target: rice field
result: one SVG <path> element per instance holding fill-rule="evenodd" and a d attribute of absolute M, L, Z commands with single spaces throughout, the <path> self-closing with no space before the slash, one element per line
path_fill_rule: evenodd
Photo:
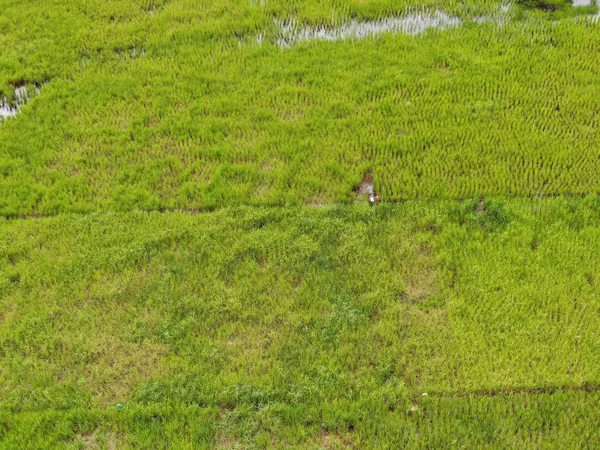
<path fill-rule="evenodd" d="M 600 65 L 600 24 L 588 15 L 551 21 L 542 15 L 519 20 L 517 6 L 497 5 L 486 13 L 463 18 L 430 11 L 431 17 L 450 22 L 451 27 L 414 34 L 400 32 L 410 18 L 370 22 L 359 19 L 329 29 L 300 25 L 301 12 L 295 22 L 258 20 L 269 8 L 247 5 L 256 14 L 251 30 L 230 30 L 222 24 L 220 34 L 209 34 L 183 2 L 177 10 L 174 4 L 114 23 L 114 32 L 84 43 L 64 58 L 68 65 L 18 71 L 11 78 L 23 80 L 32 91 L 35 83 L 45 82 L 41 93 L 0 126 L 0 214 L 9 217 L 44 216 L 67 212 L 150 210 L 210 210 L 224 206 L 352 203 L 365 170 L 371 169 L 382 198 L 390 202 L 415 199 L 464 199 L 491 196 L 514 197 L 597 194 L 600 187 L 597 78 Z M 362 39 L 360 27 L 370 23 L 371 31 Z M 191 16 L 174 20 L 181 8 Z M 397 30 L 379 33 L 385 26 Z M 161 32 L 170 23 L 170 33 Z"/>
<path fill-rule="evenodd" d="M 600 324 L 600 11 L 594 1 L 398 0 L 224 0 L 28 1 L 0 0 L 0 449 L 199 448 L 397 449 L 599 448 Z"/>
<path fill-rule="evenodd" d="M 267 438 L 273 447 L 303 446 L 315 449 L 325 433 L 355 448 L 409 445 L 425 449 L 457 438 L 462 447 L 499 446 L 515 437 L 525 449 L 560 442 L 576 430 L 584 430 L 588 439 L 597 439 L 597 394 L 600 377 L 599 297 L 600 203 L 596 200 L 546 200 L 532 208 L 530 202 L 484 205 L 484 211 L 447 202 L 372 208 L 367 206 L 281 209 L 242 208 L 197 215 L 178 213 L 118 213 L 7 221 L 0 226 L 0 284 L 3 312 L 0 328 L 2 434 L 14 440 L 29 426 L 32 433 L 62 435 L 61 445 L 72 444 L 93 431 L 121 433 L 131 447 L 147 433 L 173 433 L 153 423 L 148 431 L 138 421 L 151 414 L 190 424 L 192 435 L 199 426 L 212 446 L 229 440 L 246 449 Z M 553 415 L 571 396 L 579 399 L 574 414 Z M 468 421 L 456 435 L 455 421 Z M 58 425 L 44 415 L 57 414 Z"/>

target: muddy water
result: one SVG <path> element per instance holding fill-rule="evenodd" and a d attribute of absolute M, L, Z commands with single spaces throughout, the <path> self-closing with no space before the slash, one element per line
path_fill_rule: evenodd
<path fill-rule="evenodd" d="M 6 97 L 0 99 L 0 122 L 12 117 L 16 116 L 21 110 L 21 106 L 25 105 L 28 101 L 30 97 L 28 89 L 25 85 L 22 85 L 15 87 L 14 92 L 15 101 L 11 103 Z M 35 94 L 39 94 L 41 90 L 40 86 L 36 84 L 35 89 Z"/>
<path fill-rule="evenodd" d="M 338 41 L 350 39 L 361 39 L 373 37 L 384 33 L 418 35 L 430 29 L 436 29 L 440 30 L 459 27 L 462 23 L 461 18 L 452 16 L 441 10 L 416 9 L 403 16 L 386 17 L 370 21 L 361 21 L 353 20 L 344 22 L 337 26 L 300 26 L 293 20 L 275 22 L 277 30 L 275 40 L 280 47 L 290 47 L 298 43 L 306 41 Z M 513 3 L 509 1 L 503 1 L 496 10 L 485 16 L 476 16 L 463 20 L 482 24 L 491 22 L 501 27 L 512 18 Z M 596 4 L 600 7 L 600 0 L 573 0 L 573 5 L 581 7 Z M 256 42 L 259 46 L 269 37 L 262 33 L 256 36 Z M 594 20 L 600 20 L 600 11 L 589 17 Z"/>
<path fill-rule="evenodd" d="M 585 7 L 594 5 L 598 7 L 599 11 L 596 13 L 591 15 L 592 20 L 596 21 L 600 18 L 600 0 L 573 0 L 573 6 L 578 7 Z"/>
<path fill-rule="evenodd" d="M 441 30 L 459 27 L 463 21 L 460 17 L 452 16 L 441 10 L 415 9 L 405 15 L 385 17 L 376 20 L 366 21 L 353 20 L 344 22 L 337 26 L 300 26 L 293 20 L 275 22 L 277 30 L 276 41 L 280 47 L 289 47 L 297 43 L 305 41 L 338 41 L 350 39 L 365 39 L 385 33 L 397 34 L 401 33 L 415 36 L 431 29 Z M 512 7 L 512 3 L 504 1 L 490 15 L 474 17 L 468 20 L 478 23 L 495 23 L 500 26 L 510 19 Z M 265 37 L 263 33 L 256 37 L 256 42 L 260 45 Z"/>
<path fill-rule="evenodd" d="M 28 95 L 28 91 L 26 87 L 27 86 L 22 86 L 15 88 L 14 92 L 17 102 L 17 104 L 25 104 L 28 100 L 29 96 Z"/>
<path fill-rule="evenodd" d="M 10 105 L 6 97 L 0 101 L 0 121 L 4 120 L 10 117 L 14 117 L 19 111 L 18 107 Z"/>
<path fill-rule="evenodd" d="M 510 18 L 511 8 L 511 3 L 502 3 L 499 9 L 495 12 L 490 15 L 484 16 L 477 16 L 472 19 L 473 22 L 481 24 L 486 23 L 495 23 L 500 26 L 504 25 L 506 21 Z"/>
<path fill-rule="evenodd" d="M 293 21 L 277 23 L 279 29 L 278 36 L 278 44 L 283 47 L 288 47 L 299 42 L 315 40 L 320 41 L 337 41 L 351 39 L 360 39 L 372 37 L 385 33 L 400 33 L 412 35 L 416 35 L 431 29 L 442 29 L 455 28 L 461 24 L 461 18 L 451 16 L 439 9 L 432 12 L 426 11 L 415 12 L 404 16 L 383 18 L 371 21 L 359 21 L 353 20 L 336 27 L 327 27 L 323 26 L 315 27 L 306 26 L 300 27 Z"/>
<path fill-rule="evenodd" d="M 592 21 L 596 22 L 600 21 L 600 0 L 596 0 L 595 3 L 599 11 L 595 13 L 590 16 Z M 593 3 L 593 0 L 591 0 L 585 4 L 582 3 L 583 0 L 574 0 L 574 3 L 573 1 L 574 6 L 588 6 Z"/>

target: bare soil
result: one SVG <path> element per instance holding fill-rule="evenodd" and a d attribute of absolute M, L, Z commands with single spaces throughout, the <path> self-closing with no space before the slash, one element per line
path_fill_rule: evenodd
<path fill-rule="evenodd" d="M 363 179 L 361 183 L 354 191 L 357 196 L 367 196 L 371 195 L 375 193 L 374 186 L 372 169 L 368 169 L 364 174 Z"/>

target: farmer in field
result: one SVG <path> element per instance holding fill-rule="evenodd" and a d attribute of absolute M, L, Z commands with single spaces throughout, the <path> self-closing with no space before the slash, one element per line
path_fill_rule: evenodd
<path fill-rule="evenodd" d="M 369 202 L 371 206 L 372 206 L 380 202 L 380 197 L 374 192 L 373 192 L 369 194 Z"/>

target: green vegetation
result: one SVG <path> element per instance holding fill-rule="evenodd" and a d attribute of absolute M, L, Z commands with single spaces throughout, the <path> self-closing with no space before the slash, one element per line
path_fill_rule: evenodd
<path fill-rule="evenodd" d="M 372 448 L 480 448 L 485 449 L 508 448 L 596 448 L 600 443 L 596 430 L 599 425 L 597 410 L 600 399 L 598 393 L 571 392 L 547 394 L 517 394 L 486 398 L 476 397 L 422 398 L 416 411 L 386 411 L 372 417 L 354 405 L 342 404 L 327 407 L 323 419 L 300 408 L 274 404 L 269 407 L 252 406 L 233 410 L 211 408 L 154 406 L 102 411 L 77 410 L 68 412 L 25 413 L 13 416 L 9 423 L 0 418 L 0 425 L 10 429 L 5 438 L 6 448 L 25 448 L 35 441 L 37 449 L 108 448 L 176 448 L 187 449 L 210 448 L 311 448 L 315 449 Z"/>
<path fill-rule="evenodd" d="M 600 448 L 600 289 L 600 17 L 597 6 L 575 7 L 568 0 L 522 1 L 512 6 L 493 0 L 446 0 L 398 0 L 222 0 L 0 1 L 0 448 L 373 448 Z M 18 99 L 25 87 L 31 95 L 15 117 L 1 118 Z M 375 187 L 383 202 L 370 208 L 363 195 Z"/>
<path fill-rule="evenodd" d="M 119 403 L 145 418 L 145 408 L 165 408 L 166 420 L 185 421 L 193 407 L 206 410 L 206 426 L 221 428 L 221 439 L 256 443 L 266 433 L 280 446 L 313 442 L 325 431 L 368 447 L 412 438 L 410 428 L 430 416 L 415 419 L 406 414 L 414 404 L 421 408 L 423 391 L 435 398 L 430 405 L 437 414 L 455 416 L 465 409 L 476 418 L 483 410 L 490 429 L 464 428 L 465 444 L 472 439 L 508 439 L 495 426 L 520 428 L 519 409 L 496 418 L 496 412 L 526 399 L 523 389 L 559 390 L 599 385 L 600 369 L 596 356 L 600 350 L 600 302 L 596 285 L 600 275 L 600 203 L 594 198 L 584 200 L 547 200 L 538 205 L 529 203 L 410 203 L 401 206 L 282 209 L 232 209 L 202 215 L 143 213 L 61 216 L 50 219 L 5 221 L 0 230 L 2 315 L 0 330 L 1 408 L 15 415 L 4 428 L 10 433 L 15 421 L 43 420 L 46 410 L 58 411 L 67 428 L 72 426 L 71 410 L 111 411 Z M 126 432 L 137 422 L 109 413 L 82 413 L 86 421 Z M 543 418 L 531 425 L 530 447 L 543 438 L 548 413 L 530 407 Z M 442 422 L 430 439 L 450 439 L 454 427 Z M 502 397 L 485 400 L 485 393 L 514 391 L 520 394 L 507 404 Z M 543 402 L 553 412 L 555 396 L 532 395 L 531 402 Z M 396 436 L 393 428 L 406 423 L 408 435 Z M 594 421 L 576 424 L 591 433 Z M 74 428 L 55 432 L 72 438 Z M 172 409 L 183 408 L 185 415 L 179 419 Z M 565 432 L 557 425 L 557 440 Z M 555 423 L 578 418 L 555 418 Z"/>
<path fill-rule="evenodd" d="M 372 168 L 379 191 L 386 200 L 426 198 L 477 198 L 482 195 L 516 196 L 599 193 L 600 189 L 600 146 L 597 83 L 600 60 L 600 23 L 583 18 L 563 20 L 550 25 L 536 15 L 527 20 L 507 20 L 502 28 L 493 23 L 475 24 L 465 19 L 460 27 L 419 36 L 382 34 L 373 39 L 328 42 L 308 41 L 281 50 L 277 45 L 277 28 L 266 9 L 251 5 L 246 19 L 232 29 L 222 23 L 218 32 L 200 25 L 216 6 L 196 10 L 187 4 L 169 3 L 153 14 L 128 8 L 114 25 L 107 16 L 101 36 L 86 39 L 77 50 L 47 62 L 47 66 L 22 71 L 17 62 L 23 56 L 7 54 L 14 66 L 5 79 L 50 80 L 17 118 L 0 125 L 0 214 L 10 217 L 104 210 L 203 210 L 232 205 L 283 205 L 307 203 L 350 202 L 366 168 Z M 255 42 L 258 33 L 264 34 L 261 46 Z"/>

